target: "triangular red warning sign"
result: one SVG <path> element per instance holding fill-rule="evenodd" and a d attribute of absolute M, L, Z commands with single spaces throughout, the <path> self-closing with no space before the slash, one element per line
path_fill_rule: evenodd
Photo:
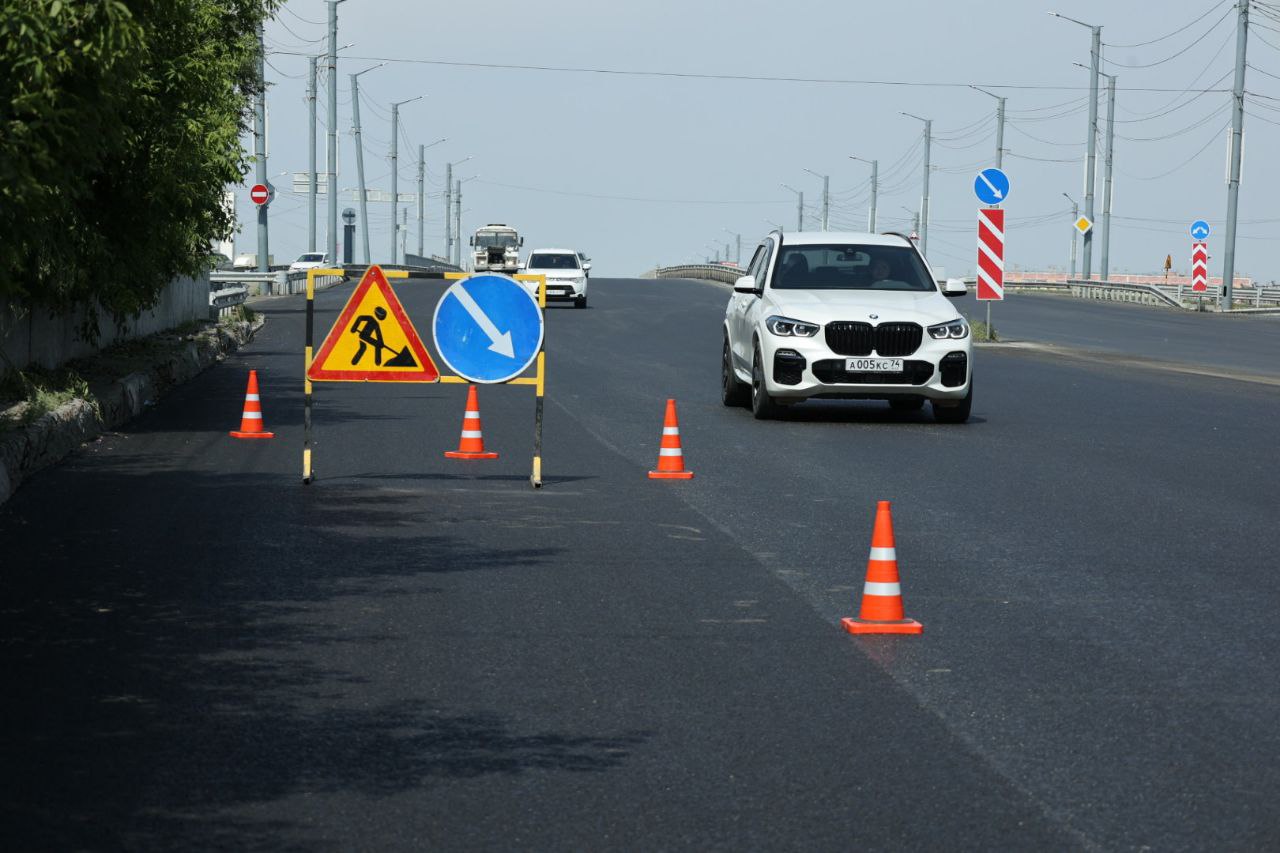
<path fill-rule="evenodd" d="M 314 381 L 439 382 L 439 372 L 379 266 L 373 265 L 368 268 L 320 348 L 307 372 L 307 377 Z"/>

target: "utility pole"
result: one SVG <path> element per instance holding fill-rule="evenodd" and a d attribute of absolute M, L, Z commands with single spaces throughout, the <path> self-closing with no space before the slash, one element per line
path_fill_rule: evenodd
<path fill-rule="evenodd" d="M 919 219 L 920 253 L 927 259 L 927 234 L 929 218 L 930 190 L 930 181 L 931 133 L 932 121 L 903 111 L 902 115 L 913 118 L 924 123 L 924 153 L 922 198 Z"/>
<path fill-rule="evenodd" d="M 400 260 L 402 263 L 406 261 L 405 257 L 407 236 L 407 225 L 408 207 L 401 210 L 400 237 Z"/>
<path fill-rule="evenodd" d="M 741 264 L 741 234 L 733 231 L 727 228 L 722 228 L 722 231 L 736 238 L 736 250 L 734 256 L 736 263 Z M 728 258 L 729 254 L 726 246 L 726 259 Z"/>
<path fill-rule="evenodd" d="M 821 231 L 828 231 L 829 217 L 829 176 L 820 174 L 812 170 L 806 168 L 804 171 L 823 180 L 823 189 L 821 215 Z"/>
<path fill-rule="evenodd" d="M 1061 194 L 1069 200 L 1072 205 L 1072 220 L 1071 239 L 1069 279 L 1074 279 L 1076 275 L 1077 247 L 1077 240 L 1079 232 L 1074 223 L 1079 220 L 1079 210 L 1078 203 L 1066 193 Z"/>
<path fill-rule="evenodd" d="M 445 247 L 444 252 L 445 259 L 451 262 L 453 253 L 452 230 L 453 213 L 452 208 L 452 192 L 453 182 L 452 175 L 453 163 L 447 163 L 446 168 L 444 199 Z"/>
<path fill-rule="evenodd" d="M 424 197 L 425 163 L 424 159 L 425 145 L 420 144 L 418 148 L 418 170 L 417 193 L 417 223 L 418 227 L 417 242 L 417 254 L 421 257 L 424 251 Z"/>
<path fill-rule="evenodd" d="M 361 138 L 360 104 L 358 82 L 358 77 L 381 66 L 381 63 L 350 76 L 354 128 L 353 128 L 356 153 L 358 180 L 358 187 L 363 258 L 364 264 L 371 264 L 367 202 L 367 194 L 363 158 L 363 148 Z M 331 195 L 334 188 L 330 186 Z"/>
<path fill-rule="evenodd" d="M 804 231 L 804 196 L 803 192 L 792 187 L 786 184 L 780 184 L 781 187 L 790 191 L 796 193 L 798 201 L 797 206 L 797 231 Z"/>
<path fill-rule="evenodd" d="M 1096 26 L 1050 11 L 1051 15 L 1087 28 L 1091 31 L 1090 90 L 1089 97 L 1087 151 L 1084 187 L 1085 205 L 1085 215 L 1092 223 L 1095 214 L 1094 199 L 1096 181 L 1098 118 L 1098 95 L 1101 52 L 1101 26 Z M 1092 266 L 1092 244 L 1094 228 L 1085 233 L 1083 240 L 1082 277 L 1087 280 L 1091 278 Z"/>
<path fill-rule="evenodd" d="M 265 73 L 265 51 L 263 26 L 260 22 L 258 30 L 258 44 L 259 50 L 257 59 L 258 81 L 258 93 L 255 114 L 255 184 L 267 185 L 266 138 Z M 257 271 L 266 273 L 269 268 L 268 212 L 270 196 L 266 202 L 257 206 Z"/>
<path fill-rule="evenodd" d="M 1228 183 L 1227 214 L 1224 253 L 1222 309 L 1229 310 L 1232 304 L 1234 277 L 1239 188 L 1241 177 L 1244 109 L 1245 68 L 1248 28 L 1249 0 L 1239 0 L 1238 11 L 1236 62 L 1233 90 L 1233 106 L 1229 158 L 1230 173 Z"/>
<path fill-rule="evenodd" d="M 328 50 L 327 54 L 328 106 L 327 185 L 328 209 L 328 255 L 335 263 L 338 256 L 338 215 L 336 186 L 337 160 L 337 84 L 336 63 L 337 41 L 337 5 L 345 0 L 328 0 Z"/>
<path fill-rule="evenodd" d="M 307 97 L 309 113 L 309 179 L 308 202 L 308 251 L 316 252 L 317 228 L 317 141 L 316 137 L 317 125 L 316 105 L 317 95 L 317 67 L 318 57 L 312 55 L 308 60 L 308 82 Z"/>
<path fill-rule="evenodd" d="M 850 159 L 861 162 L 870 164 L 872 168 L 871 175 L 871 192 L 870 205 L 868 219 L 868 232 L 875 233 L 877 226 L 878 169 L 878 159 L 874 160 L 868 160 L 856 156 L 850 155 Z"/>
<path fill-rule="evenodd" d="M 1117 76 L 1103 74 L 1108 80 L 1107 121 L 1107 133 L 1104 160 L 1103 206 L 1102 223 L 1101 260 L 1100 268 L 1101 281 L 1109 281 L 1110 261 L 1110 239 L 1113 187 L 1113 162 L 1116 88 Z"/>
<path fill-rule="evenodd" d="M 454 265 L 462 268 L 461 235 L 462 185 L 462 179 L 458 179 L 455 184 L 455 231 L 456 235 L 455 246 L 455 254 Z"/>
<path fill-rule="evenodd" d="M 391 213 L 392 233 L 391 254 L 392 262 L 395 262 L 397 251 L 396 229 L 399 211 L 398 204 L 398 144 L 399 122 L 399 106 L 419 100 L 424 96 L 418 96 L 413 98 L 391 104 L 392 117 L 391 122 L 390 158 L 391 174 Z"/>
<path fill-rule="evenodd" d="M 1000 96 L 970 83 L 970 88 L 994 98 L 997 100 L 997 123 L 995 168 L 1002 168 L 1004 148 L 1003 144 L 1006 108 L 1006 97 Z"/>

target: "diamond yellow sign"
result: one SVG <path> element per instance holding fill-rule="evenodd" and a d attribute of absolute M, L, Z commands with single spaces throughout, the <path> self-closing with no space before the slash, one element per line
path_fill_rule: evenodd
<path fill-rule="evenodd" d="M 1074 226 L 1079 232 L 1081 234 L 1087 234 L 1094 224 L 1088 217 L 1082 215 L 1075 221 Z"/>

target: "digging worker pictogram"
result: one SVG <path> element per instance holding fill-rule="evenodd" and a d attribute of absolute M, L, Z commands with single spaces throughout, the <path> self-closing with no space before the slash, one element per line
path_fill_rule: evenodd
<path fill-rule="evenodd" d="M 359 365 L 367 349 L 372 348 L 374 363 L 379 366 L 383 365 L 383 349 L 395 353 L 395 350 L 384 342 L 381 323 L 388 316 L 386 308 L 378 305 L 372 315 L 364 314 L 357 317 L 348 333 L 356 335 L 360 342 L 358 347 L 351 359 L 351 366 Z M 417 363 L 406 346 L 386 362 L 386 366 L 416 366 Z"/>

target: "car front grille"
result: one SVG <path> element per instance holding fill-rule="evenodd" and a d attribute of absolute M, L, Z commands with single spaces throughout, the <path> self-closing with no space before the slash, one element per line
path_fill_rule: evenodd
<path fill-rule="evenodd" d="M 923 385 L 930 380 L 934 372 L 934 366 L 929 361 L 911 360 L 904 361 L 903 371 L 894 373 L 868 372 L 850 372 L 845 369 L 846 363 L 844 359 L 827 359 L 814 362 L 810 370 L 818 380 L 825 384 L 909 385 Z"/>
<path fill-rule="evenodd" d="M 839 321 L 826 324 L 825 331 L 827 345 L 834 353 L 850 356 L 865 356 L 874 353 L 887 357 L 900 357 L 913 354 L 920 346 L 923 334 L 923 328 L 917 323 L 887 323 L 876 326 L 867 323 L 846 321 Z"/>

